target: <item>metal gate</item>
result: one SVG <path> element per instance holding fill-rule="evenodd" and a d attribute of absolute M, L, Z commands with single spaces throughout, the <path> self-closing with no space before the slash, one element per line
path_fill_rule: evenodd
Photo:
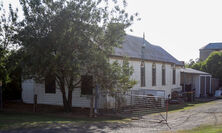
<path fill-rule="evenodd" d="M 164 123 L 168 125 L 167 123 L 168 111 L 168 99 L 167 99 L 164 97 L 148 95 L 137 95 L 134 93 L 130 92 L 128 93 L 116 93 L 115 96 L 115 106 L 116 114 L 122 117 L 126 117 L 128 118 L 140 120 L 142 122 L 146 121 L 147 122 L 151 122 Z"/>

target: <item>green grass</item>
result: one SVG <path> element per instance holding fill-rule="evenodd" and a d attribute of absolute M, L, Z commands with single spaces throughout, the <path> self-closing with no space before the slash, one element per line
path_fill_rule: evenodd
<path fill-rule="evenodd" d="M 22 127 L 23 128 L 38 127 L 49 124 L 56 123 L 62 124 L 67 123 L 76 124 L 80 124 L 92 122 L 107 122 L 124 123 L 130 121 L 130 119 L 109 118 L 107 117 L 90 118 L 86 117 L 76 117 L 78 118 L 72 117 L 68 117 L 52 115 L 45 114 L 31 113 L 25 113 L 7 112 L 0 112 L 0 128 L 1 130 L 14 128 L 18 128 Z"/>
<path fill-rule="evenodd" d="M 84 117 L 73 117 L 72 114 L 66 114 L 62 115 L 50 114 L 30 113 L 26 112 L 0 112 L 0 129 L 20 128 L 21 127 L 23 128 L 38 127 L 49 124 L 53 123 L 57 123 L 61 124 L 65 123 L 78 124 L 93 122 L 106 122 L 125 123 L 130 122 L 131 119 L 129 118 L 123 118 L 103 117 L 94 118 Z M 182 111 L 194 108 L 194 107 L 203 106 L 201 105 L 211 104 L 215 102 L 200 103 L 196 102 L 197 103 L 189 103 L 170 105 L 169 108 L 169 113 L 175 112 L 178 111 Z"/>
<path fill-rule="evenodd" d="M 222 133 L 222 125 L 205 125 L 189 130 L 178 131 L 177 133 Z"/>
<path fill-rule="evenodd" d="M 170 105 L 168 109 L 169 113 L 175 112 L 188 110 L 196 107 L 209 104 L 212 104 L 216 101 L 212 101 L 208 102 L 196 102 L 188 103 L 178 104 L 174 104 Z"/>

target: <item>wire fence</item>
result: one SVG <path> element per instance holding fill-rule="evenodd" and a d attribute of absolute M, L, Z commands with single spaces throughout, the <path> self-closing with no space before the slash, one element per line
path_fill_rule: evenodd
<path fill-rule="evenodd" d="M 108 99 L 107 106 L 111 106 L 111 103 L 113 103 L 113 105 L 116 115 L 123 117 L 129 117 L 133 119 L 137 119 L 145 121 L 153 121 L 159 123 L 167 123 L 168 111 L 168 99 L 163 96 L 154 96 L 150 94 L 144 95 L 145 94 L 140 95 L 137 91 L 128 91 L 130 92 L 122 93 L 116 93 L 108 95 L 108 97 L 111 97 L 106 99 Z"/>

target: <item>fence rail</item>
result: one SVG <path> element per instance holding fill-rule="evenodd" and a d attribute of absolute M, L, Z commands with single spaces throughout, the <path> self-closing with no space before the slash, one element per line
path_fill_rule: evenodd
<path fill-rule="evenodd" d="M 114 103 L 114 108 L 116 115 L 123 117 L 128 117 L 146 120 L 148 121 L 152 121 L 156 120 L 158 122 L 163 122 L 167 123 L 168 103 L 168 99 L 164 97 L 158 96 L 154 96 L 147 94 L 148 95 L 139 94 L 139 92 L 133 91 L 128 91 L 130 92 L 122 93 L 116 93 L 108 94 L 108 95 L 114 99 L 112 99 Z"/>

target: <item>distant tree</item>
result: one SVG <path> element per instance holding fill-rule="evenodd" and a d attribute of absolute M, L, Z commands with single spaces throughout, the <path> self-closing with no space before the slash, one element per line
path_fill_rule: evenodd
<path fill-rule="evenodd" d="M 25 71 L 28 77 L 31 77 L 38 81 L 43 81 L 47 75 L 55 76 L 56 82 L 61 90 L 64 108 L 66 112 L 70 112 L 72 105 L 72 93 L 75 88 L 79 87 L 79 83 L 81 82 L 81 75 L 89 75 L 93 76 L 94 84 L 100 86 L 100 88 L 110 91 L 125 91 L 134 85 L 136 81 L 129 79 L 133 71 L 132 67 L 128 66 L 127 63 L 122 65 L 117 62 L 110 63 L 109 58 L 115 47 L 119 47 L 122 42 L 125 35 L 124 29 L 130 26 L 134 19 L 134 17 L 125 12 L 126 1 L 124 0 L 122 6 L 115 0 L 111 4 L 106 0 L 55 0 L 20 0 L 23 10 L 25 18 L 19 25 L 20 27 L 19 34 L 16 36 L 22 48 L 24 48 L 25 54 L 24 61 L 26 65 Z"/>
<path fill-rule="evenodd" d="M 191 67 L 191 68 L 202 71 L 202 65 L 203 67 L 202 63 L 203 64 L 202 62 L 196 62 L 198 63 L 194 63 Z"/>
<path fill-rule="evenodd" d="M 186 66 L 197 70 L 198 70 L 206 72 L 212 74 L 213 77 L 218 78 L 222 80 L 222 66 L 221 68 L 222 62 L 222 52 L 220 51 L 217 51 L 213 52 L 209 55 L 207 59 L 203 61 L 199 61 L 199 60 L 193 63 L 193 62 Z"/>
<path fill-rule="evenodd" d="M 185 67 L 192 68 L 194 64 L 195 65 L 198 64 L 200 62 L 199 58 L 194 59 L 196 60 L 190 59 L 189 62 L 185 64 Z M 200 70 L 199 68 L 198 70 Z M 198 67 L 197 66 L 197 68 L 198 68 Z"/>
<path fill-rule="evenodd" d="M 206 71 L 207 72 L 212 74 L 214 78 L 215 77 L 218 78 L 222 80 L 222 52 L 218 51 L 214 51 L 216 52 L 211 53 L 209 57 L 203 62 L 203 65 L 202 70 Z"/>
<path fill-rule="evenodd" d="M 188 63 L 185 64 L 185 66 L 189 68 L 193 66 L 192 65 L 196 62 L 192 59 L 190 59 Z"/>

